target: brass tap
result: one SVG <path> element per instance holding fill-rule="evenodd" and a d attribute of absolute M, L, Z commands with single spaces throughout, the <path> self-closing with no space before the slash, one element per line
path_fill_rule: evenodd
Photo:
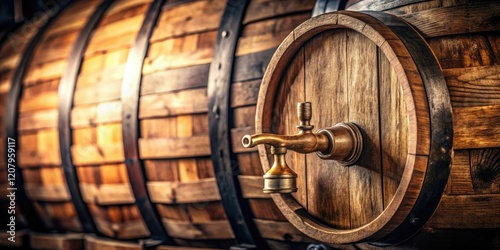
<path fill-rule="evenodd" d="M 297 104 L 297 113 L 299 122 L 297 135 L 279 135 L 268 133 L 249 135 L 245 135 L 242 139 L 243 146 L 247 148 L 262 144 L 271 145 L 271 152 L 274 156 L 274 162 L 272 166 L 264 175 L 264 193 L 289 193 L 297 191 L 296 182 L 297 175 L 287 164 L 285 160 L 285 156 L 288 149 L 296 152 L 305 154 L 316 152 L 319 157 L 323 159 L 336 160 L 343 164 L 348 166 L 354 164 L 359 158 L 362 152 L 363 142 L 361 131 L 354 123 L 339 123 L 332 127 L 320 129 L 316 132 L 312 132 L 314 126 L 310 124 L 312 113 L 311 102 L 306 102 Z"/>

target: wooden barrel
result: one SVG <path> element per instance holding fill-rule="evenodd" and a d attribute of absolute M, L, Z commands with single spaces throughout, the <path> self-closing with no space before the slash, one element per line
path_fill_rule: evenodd
<path fill-rule="evenodd" d="M 245 244 L 278 248 L 286 247 L 283 242 L 299 244 L 311 240 L 293 227 L 275 206 L 269 196 L 261 193 L 262 172 L 256 150 L 246 150 L 240 144 L 240 135 L 252 131 L 258 90 L 264 70 L 279 43 L 297 26 L 310 17 L 314 1 L 179 1 L 143 0 L 105 1 L 77 1 L 64 8 L 45 25 L 36 26 L 33 31 L 40 39 L 34 40 L 27 34 L 18 44 L 7 39 L 1 50 L 0 68 L 2 111 L 2 141 L 9 137 L 16 141 L 17 197 L 25 196 L 27 203 L 15 207 L 22 212 L 33 210 L 28 226 L 39 232 L 77 232 L 91 233 L 123 240 L 149 238 L 168 244 L 178 244 L 187 246 L 224 247 Z M 25 43 L 32 43 L 32 51 L 23 48 Z"/>
<path fill-rule="evenodd" d="M 339 244 L 366 242 L 382 245 L 399 243 L 415 234 L 425 226 L 423 233 L 435 235 L 434 239 L 420 237 L 414 246 L 425 247 L 448 246 L 450 238 L 455 241 L 452 245 L 457 247 L 472 246 L 498 247 L 500 232 L 500 140 L 499 23 L 500 4 L 496 2 L 462 3 L 455 1 L 349 1 L 346 11 L 333 12 L 314 17 L 300 25 L 284 40 L 271 60 L 263 79 L 257 105 L 256 133 L 297 134 L 297 102 L 312 102 L 312 124 L 317 129 L 329 127 L 342 122 L 353 122 L 362 130 L 363 150 L 360 159 L 351 167 L 336 161 L 320 159 L 316 154 L 299 154 L 289 150 L 286 156 L 287 163 L 297 174 L 297 192 L 292 194 L 272 194 L 273 200 L 289 221 L 306 235 L 323 242 Z M 259 146 L 260 158 L 265 172 L 273 163 L 270 147 Z M 472 237 L 461 237 L 469 233 L 486 240 L 479 242 Z"/>

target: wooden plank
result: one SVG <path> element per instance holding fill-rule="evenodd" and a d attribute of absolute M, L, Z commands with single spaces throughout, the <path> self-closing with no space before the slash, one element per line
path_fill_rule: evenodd
<path fill-rule="evenodd" d="M 84 234 L 77 234 L 73 233 L 67 234 L 50 234 L 34 233 L 30 233 L 30 245 L 35 249 L 40 249 L 63 250 L 84 250 L 84 241 L 83 243 Z"/>
<path fill-rule="evenodd" d="M 144 15 L 148 9 L 152 1 L 153 0 L 143 0 L 145 1 L 137 0 L 131 0 L 127 1 L 122 1 L 118 2 L 113 6 L 112 6 L 103 19 L 99 24 L 98 27 L 103 27 L 116 22 L 119 21 L 130 18 L 140 15 Z"/>
<path fill-rule="evenodd" d="M 195 240 L 210 240 L 233 239 L 234 235 L 230 226 L 229 222 L 225 220 L 218 221 L 214 221 L 198 223 L 194 223 L 187 221 L 179 221 L 168 219 L 163 218 L 163 223 L 167 230 L 170 236 L 177 238 Z"/>
<path fill-rule="evenodd" d="M 89 73 L 82 73 L 78 76 L 77 85 L 78 87 L 82 87 L 84 85 L 88 85 L 105 84 L 109 82 L 116 81 L 121 81 L 122 79 L 125 66 L 124 64 L 120 64 L 120 65 L 103 68 L 100 70 L 93 71 Z"/>
<path fill-rule="evenodd" d="M 86 235 L 84 239 L 85 239 L 85 249 L 88 250 L 99 250 L 103 249 L 110 250 L 141 250 L 144 248 L 140 244 L 128 242 L 129 241 L 117 241 L 110 239 L 97 237 L 93 235 Z"/>
<path fill-rule="evenodd" d="M 243 153 L 237 154 L 237 157 L 240 168 L 240 174 L 243 175 L 251 175 L 260 176 L 264 175 L 264 172 L 262 168 L 258 152 L 253 152 L 251 153 Z"/>
<path fill-rule="evenodd" d="M 42 185 L 29 183 L 25 183 L 24 187 L 29 198 L 35 201 L 48 202 L 52 202 L 71 201 L 71 197 L 68 190 L 67 186 L 65 184 L 59 185 Z"/>
<path fill-rule="evenodd" d="M 241 128 L 235 128 L 231 129 L 232 149 L 233 153 L 241 153 L 256 152 L 258 151 L 257 147 L 251 148 L 246 148 L 242 146 L 242 138 L 244 135 L 251 134 L 255 134 L 255 128 L 253 127 L 245 127 Z"/>
<path fill-rule="evenodd" d="M 500 11 L 500 6 L 498 3 L 488 2 L 471 2 L 469 3 L 446 7 L 441 7 L 400 16 L 401 18 L 410 23 L 425 37 L 434 37 L 450 35 L 474 33 L 475 32 L 483 32 L 499 30 L 500 26 L 493 19 L 497 18 Z"/>
<path fill-rule="evenodd" d="M 283 15 L 291 15 L 302 12 L 309 12 L 313 9 L 314 1 L 304 0 L 284 2 L 280 1 L 260 0 L 255 0 L 250 2 L 244 18 L 242 22 L 244 25 L 249 23 L 258 21 Z"/>
<path fill-rule="evenodd" d="M 121 223 L 117 222 L 113 222 L 102 219 L 98 217 L 94 217 L 95 222 L 100 232 L 110 237 L 113 237 L 121 239 L 133 239 L 145 237 L 148 237 L 149 235 L 148 229 L 142 220 L 129 220 Z"/>
<path fill-rule="evenodd" d="M 147 139 L 139 138 L 139 151 L 141 159 L 158 159 L 162 158 L 166 159 L 173 158 L 182 158 L 204 156 L 210 156 L 211 153 L 210 148 L 210 144 L 208 135 L 204 135 L 200 136 L 196 136 L 181 138 L 155 138 Z"/>
<path fill-rule="evenodd" d="M 500 194 L 500 148 L 492 148 L 492 149 L 470 150 L 470 172 L 472 185 L 476 193 L 487 194 Z"/>
<path fill-rule="evenodd" d="M 207 31 L 209 32 L 197 33 L 175 38 L 173 38 L 151 44 L 148 52 L 148 56 L 145 59 L 143 70 L 144 75 L 160 71 L 204 64 L 210 63 L 213 56 L 213 50 L 215 45 L 217 33 L 216 31 Z"/>
<path fill-rule="evenodd" d="M 209 64 L 203 64 L 205 65 L 200 65 L 164 71 L 156 72 L 151 74 L 143 75 L 141 85 L 140 94 L 143 95 L 166 92 L 188 89 L 205 87 L 207 86 L 208 78 Z"/>
<path fill-rule="evenodd" d="M 156 203 L 171 204 L 176 204 L 191 203 L 213 201 L 219 201 L 221 198 L 214 178 L 208 178 L 195 181 L 172 182 L 158 181 L 149 181 L 147 185 L 151 200 Z"/>
<path fill-rule="evenodd" d="M 455 229 L 478 228 L 500 228 L 500 216 L 498 216 L 498 209 L 500 206 L 500 195 L 496 194 L 485 194 L 483 195 L 454 195 L 452 196 L 444 195 L 435 213 L 427 225 L 434 228 L 451 228 Z"/>
<path fill-rule="evenodd" d="M 87 104 L 93 104 L 103 102 L 107 102 L 111 101 L 120 100 L 121 96 L 121 80 L 107 82 L 105 87 L 101 84 L 91 85 L 86 85 L 83 87 L 77 87 L 75 91 L 74 98 L 74 106 L 82 105 Z"/>
<path fill-rule="evenodd" d="M 498 115 L 500 112 L 500 105 L 495 105 L 491 106 L 472 107 L 460 108 L 453 108 L 453 130 L 454 128 L 453 145 L 454 149 L 466 149 L 483 148 L 500 147 L 500 116 Z"/>
<path fill-rule="evenodd" d="M 272 48 L 264 51 L 244 55 L 235 57 L 234 62 L 232 80 L 235 82 L 241 82 L 255 80 L 262 78 L 270 60 L 277 48 Z"/>
<path fill-rule="evenodd" d="M 114 144 L 98 145 L 75 145 L 71 146 L 71 151 L 73 158 L 73 162 L 75 166 L 82 165 L 87 165 L 107 163 L 124 162 L 123 149 L 123 145 L 120 143 L 112 143 Z"/>
<path fill-rule="evenodd" d="M 52 80 L 60 78 L 66 66 L 67 62 L 64 58 L 60 60 L 57 60 L 33 66 L 31 66 L 28 70 L 23 83 L 26 86 L 30 86 L 40 82 Z"/>
<path fill-rule="evenodd" d="M 25 167 L 47 165 L 61 165 L 61 159 L 59 153 L 59 139 L 58 134 L 56 129 L 51 129 L 45 130 L 39 130 L 34 134 L 29 135 L 21 134 L 20 138 L 19 159 L 18 157 L 19 165 Z"/>
<path fill-rule="evenodd" d="M 264 238 L 282 241 L 301 242 L 303 243 L 308 242 L 314 242 L 314 240 L 306 236 L 296 229 L 293 225 L 286 221 L 275 221 L 269 220 L 253 219 L 260 233 Z"/>
<path fill-rule="evenodd" d="M 254 176 L 238 175 L 239 183 L 240 181 L 241 190 L 243 198 L 247 199 L 256 198 L 271 198 L 269 194 L 263 193 L 264 183 L 262 176 Z"/>
<path fill-rule="evenodd" d="M 93 203 L 99 205 L 107 205 L 128 204 L 132 204 L 136 201 L 131 191 L 130 183 L 108 184 L 98 184 L 84 183 L 80 183 L 80 188 L 83 198 L 86 203 Z"/>
<path fill-rule="evenodd" d="M 377 46 L 362 34 L 352 31 L 347 31 L 347 51 L 349 51 L 347 58 L 347 72 L 349 87 L 348 91 L 349 107 L 349 121 L 355 123 L 362 128 L 363 134 L 363 152 L 358 162 L 354 165 L 349 167 L 350 212 L 351 228 L 354 228 L 365 225 L 377 217 L 383 211 L 383 195 L 381 190 L 382 184 L 381 176 L 380 135 L 379 118 L 378 73 L 374 69 L 378 68 L 377 57 Z M 361 93 L 372 93 L 369 95 L 361 95 Z"/>
<path fill-rule="evenodd" d="M 169 137 L 177 137 L 177 117 L 173 116 L 175 117 L 171 117 L 152 119 L 145 119 L 140 121 L 141 123 L 140 127 L 141 129 L 141 138 L 146 139 L 154 138 Z"/>
<path fill-rule="evenodd" d="M 403 90 L 398 81 L 397 76 L 386 56 L 378 49 L 379 95 L 380 105 L 379 109 L 380 117 L 381 148 L 380 149 L 382 164 L 383 198 L 384 208 L 391 202 L 395 194 L 405 168 L 408 142 L 407 140 L 408 136 L 408 117 Z"/>
<path fill-rule="evenodd" d="M 100 103 L 96 105 L 87 105 L 74 107 L 71 112 L 71 128 L 78 128 L 92 126 L 100 124 L 115 123 L 121 121 L 122 106 L 120 101 L 113 101 L 111 102 Z"/>
<path fill-rule="evenodd" d="M 21 113 L 19 116 L 19 123 L 18 127 L 19 131 L 33 130 L 42 129 L 53 128 L 57 127 L 57 122 L 58 112 L 55 108 L 50 110 L 43 110 Z"/>
<path fill-rule="evenodd" d="M 195 159 L 179 159 L 178 161 L 179 177 L 181 182 L 188 181 L 196 181 L 200 179 L 198 172 L 197 164 Z M 176 120 L 177 124 L 176 134 L 177 138 L 190 138 L 193 134 L 193 117 L 189 115 L 185 115 L 181 116 L 178 116 Z"/>
<path fill-rule="evenodd" d="M 250 105 L 256 105 L 257 103 L 259 88 L 260 90 L 261 78 L 256 80 L 252 80 L 250 81 L 233 83 L 231 86 L 232 87 L 230 104 L 232 108 Z"/>
<path fill-rule="evenodd" d="M 61 34 L 65 32 L 69 32 L 77 30 L 81 28 L 86 24 L 88 19 L 91 14 L 95 12 L 96 7 L 99 5 L 99 1 L 87 1 L 75 4 L 69 6 L 67 11 L 62 11 L 60 18 L 56 19 L 54 23 L 55 24 L 50 27 L 44 37 L 50 37 Z"/>
<path fill-rule="evenodd" d="M 275 18 L 249 24 L 243 27 L 238 43 L 236 52 L 236 56 L 259 52 L 273 48 L 278 47 L 284 39 L 292 30 L 311 16 L 311 13 L 304 13 L 295 15 L 280 17 Z"/>
<path fill-rule="evenodd" d="M 140 98 L 139 111 L 139 118 L 141 119 L 155 117 L 163 117 L 168 116 L 208 112 L 207 103 L 208 103 L 207 94 L 207 88 L 198 88 L 200 89 L 185 90 L 177 92 L 160 94 L 147 95 Z"/>
<path fill-rule="evenodd" d="M 474 194 L 474 190 L 472 184 L 470 160 L 469 150 L 455 150 L 451 168 L 450 173 L 449 179 L 447 185 L 447 190 L 446 194 L 450 195 L 467 194 Z"/>
<path fill-rule="evenodd" d="M 158 21 L 158 24 L 154 31 L 150 40 L 154 43 L 154 42 L 177 36 L 183 36 L 183 35 L 215 30 L 219 27 L 224 6 L 226 1 L 218 1 L 214 2 L 208 1 L 197 1 L 195 2 L 191 2 L 180 5 L 169 6 L 163 10 Z"/>
<path fill-rule="evenodd" d="M 360 11 L 365 10 L 380 11 L 387 10 L 407 5 L 409 5 L 417 3 L 427 1 L 425 0 L 403 0 L 395 2 L 390 0 L 382 0 L 378 1 L 359 1 L 348 8 L 349 10 Z"/>
<path fill-rule="evenodd" d="M 311 123 L 317 128 L 331 127 L 339 122 L 349 121 L 349 106 L 347 93 L 351 91 L 348 87 L 347 68 L 349 67 L 346 55 L 347 47 L 346 31 L 342 30 L 326 31 L 305 45 L 305 52 L 306 84 L 305 90 L 306 100 L 312 102 L 312 118 Z M 325 161 L 314 155 L 306 156 L 307 162 L 307 186 L 308 212 L 312 215 L 327 220 L 326 222 L 338 228 L 343 229 L 350 227 L 350 213 L 349 169 L 334 161 Z M 294 111 L 289 122 L 290 129 L 294 129 L 293 125 L 297 124 L 296 111 Z M 351 54 L 360 53 L 356 51 Z"/>
<path fill-rule="evenodd" d="M 427 40 L 434 54 L 439 60 L 442 69 L 460 68 L 477 67 L 495 65 L 497 60 L 494 53 L 493 48 L 490 44 L 488 37 L 482 34 L 468 34 L 462 35 L 448 36 L 430 39 Z"/>
<path fill-rule="evenodd" d="M 52 109 L 57 108 L 58 100 L 57 94 L 59 82 L 58 80 L 54 80 L 33 86 L 24 88 L 21 97 L 19 105 L 19 112 L 31 111 L 45 109 Z"/>
<path fill-rule="evenodd" d="M 490 65 L 492 66 L 445 69 L 444 68 L 443 73 L 446 79 L 449 92 L 453 108 L 462 107 L 484 106 L 495 105 L 500 105 L 500 65 Z"/>
<path fill-rule="evenodd" d="M 89 56 L 93 54 L 101 51 L 105 51 L 112 50 L 123 47 L 128 47 L 134 42 L 138 32 L 142 24 L 144 18 L 144 14 L 120 20 L 109 24 L 105 26 L 98 27 L 94 32 L 93 35 L 85 52 L 85 56 Z"/>
<path fill-rule="evenodd" d="M 31 64 L 40 64 L 59 59 L 65 59 L 68 57 L 73 44 L 78 36 L 78 32 L 76 31 L 74 32 L 70 32 L 56 36 L 50 37 L 46 37 L 35 50 L 35 55 L 32 59 Z"/>

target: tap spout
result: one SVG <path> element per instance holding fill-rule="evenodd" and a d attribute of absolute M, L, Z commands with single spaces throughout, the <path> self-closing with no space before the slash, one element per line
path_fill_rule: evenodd
<path fill-rule="evenodd" d="M 276 148 L 286 148 L 294 151 L 300 153 L 310 153 L 319 151 L 320 152 L 328 152 L 331 146 L 331 143 L 327 134 L 323 133 L 315 133 L 310 132 L 306 133 L 300 133 L 296 135 L 279 135 L 268 133 L 249 135 L 245 135 L 242 139 L 242 143 L 245 148 L 255 147 L 256 145 L 263 144 L 267 144 L 272 146 Z"/>

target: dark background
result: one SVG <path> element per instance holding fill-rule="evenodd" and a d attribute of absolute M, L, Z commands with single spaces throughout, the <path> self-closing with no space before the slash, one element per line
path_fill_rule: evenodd
<path fill-rule="evenodd" d="M 0 0 L 0 40 L 4 35 L 25 23 L 31 20 L 35 17 L 39 16 L 44 13 L 51 10 L 55 5 L 60 6 L 64 4 L 75 0 Z"/>

